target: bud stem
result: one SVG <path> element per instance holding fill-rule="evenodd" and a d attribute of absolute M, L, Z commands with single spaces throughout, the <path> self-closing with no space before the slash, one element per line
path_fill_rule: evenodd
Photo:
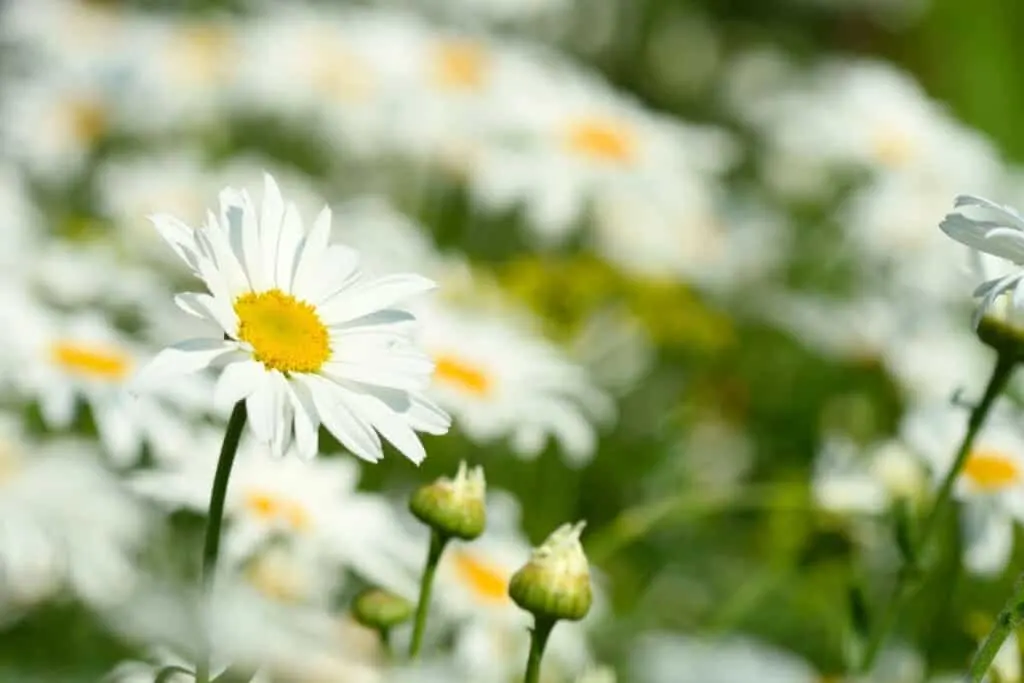
<path fill-rule="evenodd" d="M 239 401 L 234 407 L 228 422 L 217 465 L 212 486 L 206 526 L 202 561 L 201 578 L 204 591 L 208 594 L 212 592 L 213 581 L 219 556 L 220 541 L 226 496 L 231 472 L 247 416 L 244 401 Z M 205 651 L 200 656 L 196 668 L 195 683 L 210 683 L 210 649 L 208 640 L 203 645 Z"/>
<path fill-rule="evenodd" d="M 538 683 L 540 679 L 541 662 L 548 639 L 557 621 L 547 618 L 535 617 L 534 627 L 531 631 L 531 643 L 526 670 L 523 683 Z"/>
<path fill-rule="evenodd" d="M 434 578 L 441 557 L 449 537 L 440 535 L 436 530 L 432 530 L 424 571 L 422 576 L 413 632 L 409 652 L 409 660 L 415 660 L 419 653 L 421 647 L 431 595 Z"/>
<path fill-rule="evenodd" d="M 954 484 L 969 456 L 976 437 L 988 416 L 995 401 L 1013 374 L 1019 355 L 1000 351 L 983 396 L 970 413 L 967 428 L 951 467 L 944 477 L 918 539 L 914 555 L 918 559 L 924 558 L 949 505 Z M 886 603 L 882 614 L 875 623 L 860 661 L 859 672 L 866 673 L 871 670 L 889 632 L 893 627 L 901 610 L 910 596 L 911 588 L 922 581 L 921 571 L 914 567 L 904 566 L 897 576 L 891 597 Z"/>

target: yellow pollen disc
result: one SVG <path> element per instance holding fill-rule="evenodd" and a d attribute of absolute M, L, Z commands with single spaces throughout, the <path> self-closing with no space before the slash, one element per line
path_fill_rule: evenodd
<path fill-rule="evenodd" d="M 434 75 L 435 83 L 442 88 L 454 90 L 474 90 L 484 86 L 489 73 L 490 58 L 483 46 L 471 42 L 457 41 L 443 44 L 438 47 L 435 54 Z"/>
<path fill-rule="evenodd" d="M 972 452 L 964 466 L 963 473 L 976 487 L 984 491 L 996 491 L 1018 483 L 1020 479 L 1020 472 L 1017 465 L 1009 454 L 991 449 L 982 449 Z"/>
<path fill-rule="evenodd" d="M 83 99 L 67 104 L 66 117 L 68 129 L 73 139 L 82 144 L 88 144 L 94 142 L 104 134 L 108 125 L 108 118 L 106 110 L 99 101 L 88 99 Z"/>
<path fill-rule="evenodd" d="M 266 559 L 258 559 L 247 567 L 245 574 L 251 584 L 266 596 L 279 601 L 289 603 L 299 602 L 308 590 L 302 578 L 293 571 L 289 571 L 287 567 L 281 567 L 281 563 Z"/>
<path fill-rule="evenodd" d="M 873 142 L 873 152 L 878 162 L 885 167 L 896 168 L 907 165 L 911 160 L 915 151 L 913 141 L 903 132 L 896 129 L 885 129 L 875 134 Z"/>
<path fill-rule="evenodd" d="M 173 39 L 171 56 L 173 67 L 182 80 L 204 83 L 215 82 L 225 79 L 231 72 L 234 64 L 233 55 L 234 43 L 232 34 L 223 26 L 211 24 L 197 24 L 181 29 Z"/>
<path fill-rule="evenodd" d="M 609 118 L 591 117 L 577 120 L 571 123 L 566 132 L 566 144 L 570 151 L 598 161 L 623 164 L 629 163 L 635 158 L 637 150 L 637 142 L 635 134 L 624 122 Z"/>
<path fill-rule="evenodd" d="M 305 508 L 299 504 L 289 500 L 264 491 L 251 491 L 246 494 L 244 504 L 251 514 L 266 522 L 281 521 L 296 531 L 303 531 L 311 527 L 311 520 Z"/>
<path fill-rule="evenodd" d="M 455 569 L 460 579 L 478 596 L 486 601 L 501 602 L 508 602 L 508 578 L 505 573 L 498 568 L 484 561 L 479 560 L 466 551 L 457 551 L 452 554 Z"/>
<path fill-rule="evenodd" d="M 132 368 L 131 358 L 117 348 L 67 342 L 55 342 L 49 349 L 50 359 L 68 373 L 88 378 L 115 381 L 123 380 L 130 372 Z"/>
<path fill-rule="evenodd" d="M 278 289 L 273 289 L 260 293 L 247 293 L 237 298 L 233 306 L 239 320 L 237 338 L 252 345 L 254 358 L 262 363 L 270 371 L 316 373 L 330 357 L 329 335 L 315 308 Z"/>
<path fill-rule="evenodd" d="M 479 397 L 487 396 L 492 390 L 492 381 L 482 369 L 453 356 L 442 354 L 434 357 L 435 365 L 434 378 L 438 381 Z"/>

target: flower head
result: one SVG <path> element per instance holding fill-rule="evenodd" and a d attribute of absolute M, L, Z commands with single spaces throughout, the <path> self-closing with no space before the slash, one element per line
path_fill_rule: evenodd
<path fill-rule="evenodd" d="M 485 482 L 483 470 L 480 466 L 470 469 L 462 461 L 454 479 L 443 477 L 433 483 L 420 488 L 413 495 L 410 501 L 410 509 L 417 518 L 443 535 L 470 541 L 483 533 L 486 523 L 485 492 Z"/>
<path fill-rule="evenodd" d="M 509 595 L 523 609 L 539 617 L 555 619 L 581 620 L 590 609 L 592 598 L 589 564 L 578 539 L 586 523 L 580 522 L 576 524 L 564 524 L 553 532 L 543 544 L 534 550 L 529 561 L 513 576 L 509 585 Z"/>
<path fill-rule="evenodd" d="M 165 349 L 138 378 L 144 384 L 158 383 L 169 375 L 214 367 L 221 371 L 214 399 L 224 407 L 245 400 L 252 432 L 279 456 L 294 442 L 300 455 L 311 458 L 318 452 L 318 429 L 322 424 L 347 448 L 365 460 L 376 461 L 382 457 L 380 434 L 417 464 L 426 456 L 415 431 L 442 434 L 448 429 L 449 417 L 424 396 L 434 364 L 412 341 L 413 316 L 396 305 L 434 287 L 433 281 L 414 275 L 394 275 L 372 280 L 360 273 L 358 253 L 345 246 L 329 244 L 331 213 L 326 206 L 307 231 L 294 204 L 285 203 L 275 181 L 267 175 L 262 205 L 258 211 L 247 193 L 226 188 L 220 195 L 220 215 L 209 215 L 206 225 L 194 230 L 171 216 L 154 216 L 154 224 L 163 237 L 207 287 L 210 292 L 180 294 L 175 301 L 187 313 L 217 325 L 218 336 L 185 341 Z"/>

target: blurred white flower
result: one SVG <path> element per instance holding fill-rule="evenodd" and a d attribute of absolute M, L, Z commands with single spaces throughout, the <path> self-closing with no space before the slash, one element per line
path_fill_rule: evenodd
<path fill-rule="evenodd" d="M 375 462 L 383 456 L 379 432 L 415 463 L 426 456 L 415 430 L 438 434 L 448 431 L 449 418 L 423 396 L 433 364 L 410 340 L 412 316 L 395 305 L 434 287 L 434 282 L 412 274 L 369 280 L 361 275 L 356 251 L 341 245 L 329 245 L 331 213 L 326 207 L 307 231 L 294 204 L 285 204 L 276 183 L 267 175 L 261 211 L 257 211 L 247 192 L 223 190 L 219 217 L 211 213 L 205 226 L 194 230 L 171 216 L 154 217 L 157 229 L 211 292 L 179 294 L 176 301 L 186 312 L 220 326 L 224 337 L 193 339 L 164 349 L 136 380 L 142 386 L 158 384 L 168 376 L 221 366 L 215 401 L 223 407 L 245 399 L 251 432 L 280 455 L 295 441 L 299 455 L 312 458 L 318 451 L 318 428 L 322 424 L 357 456 Z"/>
<path fill-rule="evenodd" d="M 914 503 L 925 490 L 925 472 L 911 452 L 898 441 L 887 442 L 864 449 L 846 438 L 837 435 L 827 438 L 816 460 L 812 482 L 812 494 L 817 504 L 824 509 L 844 514 L 883 514 L 895 498 L 902 498 Z"/>
<path fill-rule="evenodd" d="M 24 165 L 32 172 L 48 180 L 64 181 L 79 172 L 98 143 L 117 125 L 118 113 L 111 87 L 95 75 L 78 71 L 47 70 L 28 79 L 5 83 L 5 95 L 0 107 L 0 138 L 7 156 Z"/>
<path fill-rule="evenodd" d="M 535 457 L 544 447 L 549 436 L 555 438 L 570 462 L 581 465 L 593 455 L 597 437 L 592 420 L 606 420 L 614 413 L 614 403 L 590 381 L 583 369 L 572 362 L 563 352 L 540 336 L 498 312 L 464 311 L 432 306 L 422 310 L 421 342 L 435 362 L 431 396 L 452 413 L 460 428 L 472 439 L 486 443 L 502 437 L 510 437 L 514 451 L 525 457 Z"/>
<path fill-rule="evenodd" d="M 128 598 L 136 582 L 135 554 L 142 544 L 147 524 L 143 509 L 101 465 L 93 448 L 85 442 L 53 440 L 35 444 L 26 439 L 12 417 L 2 416 L 0 422 L 0 530 L 0 602 L 8 615 L 53 596 L 65 587 L 84 601 L 97 607 L 108 608 Z"/>
<path fill-rule="evenodd" d="M 799 656 L 744 637 L 735 636 L 727 640 L 709 641 L 667 633 L 645 635 L 633 650 L 630 658 L 632 679 L 642 683 L 736 683 L 740 681 L 757 681 L 761 683 L 814 683 L 821 680 L 816 671 Z"/>
<path fill-rule="evenodd" d="M 1013 547 L 1015 521 L 1024 521 L 1024 436 L 1017 426 L 1017 418 L 1007 405 L 997 405 L 996 410 L 979 434 L 954 486 L 953 495 L 965 505 L 962 518 L 964 541 L 964 560 L 968 570 L 981 575 L 997 575 L 1007 567 Z M 906 417 L 902 428 L 906 442 L 924 458 L 936 483 L 944 478 L 951 466 L 967 422 L 967 411 L 960 406 L 947 406 L 918 409 Z"/>
<path fill-rule="evenodd" d="M 228 524 L 224 537 L 225 557 L 237 563 L 259 554 L 276 539 L 282 539 L 306 554 L 309 569 L 321 561 L 338 578 L 341 568 L 353 571 L 365 579 L 406 596 L 415 594 L 415 568 L 420 564 L 421 547 L 414 538 L 404 533 L 390 504 L 375 495 L 355 492 L 359 467 L 348 459 L 334 457 L 307 461 L 300 458 L 272 458 L 266 447 L 247 437 L 240 445 L 228 489 L 224 513 Z M 185 447 L 189 453 L 180 455 L 177 463 L 163 469 L 140 472 L 131 477 L 134 490 L 167 506 L 205 512 L 209 506 L 210 486 L 217 463 L 221 434 L 210 432 Z M 279 556 L 270 555 L 250 566 L 255 578 L 265 579 L 267 584 L 289 582 Z M 308 578 L 317 583 L 315 575 Z"/>
<path fill-rule="evenodd" d="M 151 391 L 135 396 L 128 391 L 137 370 L 152 357 L 122 335 L 100 314 L 85 312 L 66 318 L 42 308 L 23 296 L 20 301 L 9 299 L 0 320 L 19 327 L 20 333 L 7 340 L 5 374 L 15 390 L 38 404 L 43 421 L 49 429 L 64 430 L 72 427 L 79 412 L 80 403 L 87 406 L 104 451 L 119 466 L 132 465 L 141 456 L 144 444 L 158 457 L 169 456 L 189 427 L 190 420 L 210 411 L 212 385 L 198 377 L 185 377 L 153 387 Z"/>

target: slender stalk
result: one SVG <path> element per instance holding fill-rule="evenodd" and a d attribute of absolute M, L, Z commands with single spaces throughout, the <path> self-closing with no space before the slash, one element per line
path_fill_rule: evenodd
<path fill-rule="evenodd" d="M 536 617 L 533 629 L 531 631 L 531 642 L 527 665 L 524 678 L 524 683 L 538 683 L 540 679 L 541 662 L 548 639 L 556 623 L 554 620 Z"/>
<path fill-rule="evenodd" d="M 221 449 L 212 486 L 205 535 L 202 560 L 201 579 L 204 591 L 207 595 L 211 592 L 219 555 L 220 542 L 226 496 L 231 472 L 247 416 L 244 402 L 240 401 L 235 406 L 230 416 Z M 209 642 L 203 644 L 204 651 L 196 667 L 196 683 L 210 683 L 210 654 Z"/>
<path fill-rule="evenodd" d="M 988 634 L 972 660 L 966 680 L 972 683 L 980 683 L 988 672 L 997 654 L 1008 637 L 1024 619 L 1024 572 L 1017 579 L 1013 593 L 998 616 L 993 630 Z"/>
<path fill-rule="evenodd" d="M 432 530 L 429 547 L 421 582 L 413 633 L 410 643 L 409 656 L 410 660 L 414 660 L 418 655 L 421 647 L 428 612 L 434 578 L 441 557 L 448 539 L 440 534 L 436 530 Z"/>
<path fill-rule="evenodd" d="M 966 430 L 953 462 L 940 485 L 930 512 L 926 518 L 916 544 L 917 548 L 916 557 L 926 557 L 936 532 L 950 504 L 953 487 L 970 453 L 977 435 L 990 412 L 995 400 L 1005 387 L 1015 367 L 1017 358 L 1011 354 L 1000 353 L 981 399 L 973 408 L 970 414 Z M 884 610 L 873 627 L 860 662 L 859 671 L 864 674 L 871 670 L 885 640 L 910 597 L 911 588 L 919 583 L 922 577 L 920 569 L 914 566 L 904 566 L 899 573 L 890 599 L 886 602 Z"/>

